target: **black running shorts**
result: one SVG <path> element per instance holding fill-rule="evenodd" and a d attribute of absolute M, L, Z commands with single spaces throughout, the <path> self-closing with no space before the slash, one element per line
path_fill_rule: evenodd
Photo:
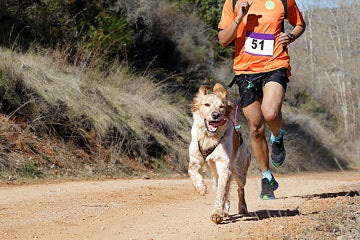
<path fill-rule="evenodd" d="M 242 108 L 243 108 L 251 104 L 257 100 L 263 98 L 263 88 L 267 82 L 278 82 L 283 86 L 285 91 L 286 91 L 287 84 L 289 80 L 287 76 L 287 68 L 282 68 L 273 71 L 261 73 L 251 74 L 246 74 L 236 75 L 233 80 L 229 86 L 230 87 L 235 83 L 239 86 L 240 104 Z"/>

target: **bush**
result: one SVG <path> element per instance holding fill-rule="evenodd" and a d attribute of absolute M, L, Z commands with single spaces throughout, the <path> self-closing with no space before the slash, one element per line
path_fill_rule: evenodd
<path fill-rule="evenodd" d="M 133 32 L 129 25 L 124 18 L 115 16 L 105 12 L 101 12 L 100 14 L 95 17 L 94 24 L 89 24 L 89 31 L 87 37 L 89 38 L 87 46 L 89 51 L 94 53 L 94 55 L 103 56 L 118 56 L 122 59 L 126 58 L 127 51 L 130 51 L 133 46 L 134 42 L 133 37 Z"/>
<path fill-rule="evenodd" d="M 53 48 L 60 46 L 64 47 L 71 45 L 72 53 L 85 50 L 85 54 L 91 53 L 97 57 L 102 56 L 118 56 L 124 58 L 126 52 L 134 45 L 133 32 L 125 18 L 115 14 L 108 9 L 112 1 L 76 1 L 72 4 L 62 0 L 48 1 L 7 1 L 0 3 L 0 20 L 2 23 L 3 36 L 7 36 L 11 39 L 3 39 L 2 44 L 9 47 L 17 46 L 21 47 L 25 50 L 33 44 Z M 85 48 L 78 43 L 85 43 Z"/>

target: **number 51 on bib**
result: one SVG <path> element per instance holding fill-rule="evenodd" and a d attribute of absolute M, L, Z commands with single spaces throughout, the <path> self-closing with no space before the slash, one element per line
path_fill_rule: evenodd
<path fill-rule="evenodd" d="M 246 33 L 245 48 L 245 52 L 252 55 L 259 56 L 267 56 L 271 57 L 273 56 L 274 48 L 274 34 L 266 34 L 258 33 L 247 31 Z"/>

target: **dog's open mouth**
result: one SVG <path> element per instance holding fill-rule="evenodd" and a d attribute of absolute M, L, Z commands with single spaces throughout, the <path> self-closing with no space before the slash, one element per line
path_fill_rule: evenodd
<path fill-rule="evenodd" d="M 227 120 L 225 118 L 219 121 L 207 121 L 205 118 L 204 122 L 205 120 L 205 125 L 207 129 L 208 132 L 212 133 L 216 133 L 217 130 L 219 126 L 221 126 L 225 124 Z"/>

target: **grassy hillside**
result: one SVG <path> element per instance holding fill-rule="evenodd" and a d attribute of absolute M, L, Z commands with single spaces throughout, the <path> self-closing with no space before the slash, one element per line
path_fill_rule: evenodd
<path fill-rule="evenodd" d="M 171 96 L 166 91 L 166 85 L 154 83 L 150 75 L 140 75 L 131 73 L 126 67 L 116 63 L 105 71 L 84 68 L 61 64 L 56 58 L 56 54 L 44 55 L 37 53 L 18 54 L 2 47 L 0 51 L 0 86 L 2 109 L 10 119 L 21 120 L 28 132 L 40 136 L 49 135 L 60 138 L 69 143 L 73 144 L 87 153 L 95 165 L 103 164 L 104 169 L 109 168 L 109 172 L 123 171 L 127 166 L 122 162 L 122 158 L 131 159 L 148 168 L 160 171 L 170 169 L 174 171 L 183 172 L 185 168 L 185 146 L 188 141 L 189 118 L 184 108 L 171 104 Z"/>
<path fill-rule="evenodd" d="M 210 17 L 215 9 L 209 1 L 154 1 L 138 2 L 123 0 L 102 2 L 77 0 L 70 3 L 62 1 L 45 1 L 31 2 L 5 1 L 0 3 L 0 28 L 4 33 L 0 39 L 0 128 L 0 178 L 9 179 L 33 177 L 110 175 L 115 176 L 150 174 L 162 175 L 177 173 L 186 175 L 187 161 L 187 148 L 190 138 L 191 117 L 190 108 L 192 98 L 200 84 L 214 85 L 217 81 L 227 85 L 233 76 L 228 50 L 220 50 L 216 41 L 214 25 L 217 20 Z M 309 26 L 304 36 L 289 47 L 292 55 L 293 74 L 284 104 L 284 125 L 288 155 L 287 165 L 276 171 L 284 173 L 302 171 L 335 170 L 359 165 L 359 83 L 356 65 L 359 60 L 359 53 L 351 50 L 360 45 L 356 35 L 343 35 L 340 27 L 348 21 L 356 21 L 359 4 L 354 2 L 349 6 L 336 9 L 309 9 L 304 15 Z M 245 139 L 249 144 L 248 127 L 241 113 L 239 117 Z M 318 42 L 327 32 L 331 32 L 332 40 L 323 46 Z M 234 103 L 238 97 L 237 88 L 231 90 L 231 99 Z M 357 33 L 356 24 L 347 24 L 348 32 Z M 250 172 L 258 173 L 257 162 L 253 159 Z M 328 30 L 324 25 L 324 19 L 329 16 L 332 24 Z M 316 43 L 319 47 L 309 52 L 310 45 Z M 191 6 L 194 2 L 201 8 L 198 12 Z M 339 15 L 347 16 L 340 20 L 335 21 Z"/>
<path fill-rule="evenodd" d="M 2 134 L 0 134 L 2 154 L 0 161 L 1 178 L 36 177 L 109 175 L 114 176 L 137 175 L 149 172 L 155 174 L 167 174 L 176 172 L 186 175 L 187 159 L 187 149 L 190 135 L 191 117 L 189 113 L 190 100 L 186 105 L 172 103 L 176 93 L 166 93 L 166 86 L 152 81 L 151 75 L 141 75 L 132 73 L 124 66 L 116 63 L 104 73 L 96 69 L 89 69 L 62 63 L 58 58 L 59 54 L 51 53 L 43 54 L 32 52 L 21 55 L 3 47 L 0 51 L 0 77 L 1 108 L 5 115 L 1 117 Z M 342 154 L 341 148 L 334 149 L 336 142 L 327 140 L 335 137 L 319 124 L 314 127 L 315 122 L 314 118 L 299 117 L 297 112 L 290 106 L 284 109 L 285 115 L 284 129 L 286 134 L 289 157 L 286 166 L 277 171 L 290 172 L 338 169 L 337 162 L 344 168 L 348 167 L 347 156 Z M 243 116 L 239 114 L 239 119 L 243 127 L 242 131 L 249 145 L 248 129 Z M 251 172 L 257 172 L 257 164 L 254 159 L 251 166 Z"/>

